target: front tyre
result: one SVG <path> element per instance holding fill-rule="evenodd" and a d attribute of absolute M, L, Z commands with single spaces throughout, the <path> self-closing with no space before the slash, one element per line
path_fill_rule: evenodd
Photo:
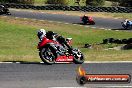
<path fill-rule="evenodd" d="M 11 15 L 11 13 L 9 12 L 7 12 L 6 15 Z"/>
<path fill-rule="evenodd" d="M 128 29 L 126 25 L 122 22 L 121 23 L 122 27 L 127 30 Z"/>
<path fill-rule="evenodd" d="M 82 64 L 84 61 L 84 56 L 79 49 L 73 49 L 74 62 L 76 64 Z"/>
<path fill-rule="evenodd" d="M 53 48 L 54 47 L 48 46 L 50 47 L 45 47 L 40 50 L 39 55 L 42 61 L 47 64 L 50 65 L 56 62 L 55 61 L 56 56 L 55 51 Z"/>
<path fill-rule="evenodd" d="M 95 25 L 95 22 L 93 21 L 92 20 L 91 25 Z"/>

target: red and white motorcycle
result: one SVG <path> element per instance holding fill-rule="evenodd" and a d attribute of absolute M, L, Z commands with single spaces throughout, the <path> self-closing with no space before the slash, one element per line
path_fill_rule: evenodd
<path fill-rule="evenodd" d="M 43 62 L 47 64 L 52 64 L 58 62 L 74 62 L 76 64 L 82 64 L 84 61 L 84 56 L 80 50 L 76 48 L 73 48 L 70 46 L 72 38 L 69 38 L 65 39 L 60 36 L 56 38 L 57 41 L 51 40 L 49 39 L 45 36 L 41 42 L 40 41 L 38 45 L 39 55 L 40 57 Z M 59 41 L 67 43 L 65 44 L 67 45 L 63 45 L 58 42 Z"/>

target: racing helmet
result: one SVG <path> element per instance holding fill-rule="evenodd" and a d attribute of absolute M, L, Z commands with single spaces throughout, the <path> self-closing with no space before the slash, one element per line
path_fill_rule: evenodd
<path fill-rule="evenodd" d="M 38 37 L 41 41 L 46 34 L 46 31 L 44 29 L 40 29 L 37 34 Z"/>
<path fill-rule="evenodd" d="M 128 19 L 125 19 L 125 22 L 128 22 Z"/>
<path fill-rule="evenodd" d="M 4 5 L 0 5 L 0 7 L 4 8 Z"/>

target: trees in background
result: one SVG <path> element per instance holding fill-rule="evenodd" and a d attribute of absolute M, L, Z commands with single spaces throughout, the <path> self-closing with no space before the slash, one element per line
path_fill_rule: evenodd
<path fill-rule="evenodd" d="M 86 0 L 86 5 L 95 6 L 100 6 L 104 5 L 105 1 L 106 0 Z"/>
<path fill-rule="evenodd" d="M 34 2 L 34 0 L 0 0 L 1 3 L 15 3 L 28 4 L 33 4 Z"/>
<path fill-rule="evenodd" d="M 61 5 L 67 5 L 68 3 L 68 1 L 66 0 L 47 0 L 46 4 L 50 4 Z"/>
<path fill-rule="evenodd" d="M 132 0 L 118 0 L 121 2 L 119 2 L 121 6 L 132 7 Z"/>
<path fill-rule="evenodd" d="M 132 7 L 132 0 L 109 0 L 107 1 L 118 2 L 120 6 L 131 7 Z"/>
<path fill-rule="evenodd" d="M 62 5 L 68 5 L 70 1 L 70 4 L 72 2 L 78 5 L 80 5 L 81 1 L 82 3 L 83 1 L 84 5 L 91 6 L 103 6 L 106 0 L 42 0 L 47 3 L 46 4 Z M 108 0 L 106 1 L 111 1 L 112 2 L 112 6 L 119 6 L 132 7 L 132 0 Z M 0 0 L 0 3 L 14 3 L 29 4 L 34 4 L 35 0 Z"/>

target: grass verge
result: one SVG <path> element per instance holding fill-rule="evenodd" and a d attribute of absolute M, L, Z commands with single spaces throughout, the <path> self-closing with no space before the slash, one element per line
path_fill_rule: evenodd
<path fill-rule="evenodd" d="M 93 44 L 102 42 L 102 39 L 110 37 L 117 38 L 127 38 L 131 37 L 131 32 L 120 31 L 116 31 L 108 30 L 109 31 L 104 30 L 94 29 L 77 26 L 71 24 L 65 25 L 67 24 L 62 24 L 54 23 L 56 22 L 51 23 L 47 21 L 42 21 L 27 19 L 16 19 L 12 17 L 0 17 L 0 39 L 0 61 L 27 61 L 31 62 L 33 61 L 37 62 L 41 61 L 39 57 L 38 52 L 36 48 L 38 40 L 36 35 L 37 29 L 44 28 L 47 30 L 51 30 L 56 32 L 64 36 L 65 37 L 72 37 L 73 39 L 73 47 L 79 47 L 84 54 L 87 61 L 121 61 L 132 60 L 132 50 L 103 50 L 108 47 L 110 46 L 108 45 L 92 45 L 95 47 L 92 49 L 81 48 L 83 47 L 85 43 L 93 43 Z"/>

